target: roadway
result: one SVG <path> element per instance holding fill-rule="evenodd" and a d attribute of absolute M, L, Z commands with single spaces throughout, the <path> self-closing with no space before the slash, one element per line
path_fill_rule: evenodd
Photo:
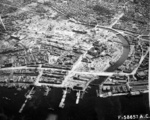
<path fill-rule="evenodd" d="M 122 43 L 123 48 L 123 52 L 121 56 L 118 61 L 108 68 L 105 72 L 111 72 L 115 71 L 118 67 L 122 65 L 128 57 L 128 55 L 130 51 L 129 42 L 125 39 L 123 35 L 119 33 L 116 32 L 118 31 L 111 30 L 109 27 L 109 30 L 115 33 L 120 39 Z M 101 84 L 103 82 L 107 79 L 106 75 L 105 77 L 101 77 L 95 81 L 94 81 L 90 84 L 94 85 L 97 84 Z M 105 29 L 105 27 L 103 27 L 101 28 Z M 123 73 L 124 75 L 126 74 L 124 73 Z M 107 27 L 106 29 L 108 29 Z M 127 73 L 126 75 L 128 75 Z"/>

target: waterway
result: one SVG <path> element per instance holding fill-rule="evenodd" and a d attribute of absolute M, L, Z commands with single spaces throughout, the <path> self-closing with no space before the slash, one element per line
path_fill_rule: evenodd
<path fill-rule="evenodd" d="M 139 96 L 134 97 L 124 96 L 116 97 L 100 98 L 96 96 L 96 90 L 98 90 L 98 84 L 99 84 L 104 81 L 107 77 L 100 77 L 100 79 L 95 81 L 96 85 L 91 85 L 90 84 L 91 88 L 86 90 L 89 92 L 84 95 L 83 99 L 81 99 L 78 105 L 75 104 L 76 96 L 76 92 L 72 91 L 67 96 L 65 104 L 66 104 L 64 108 L 62 109 L 58 107 L 62 96 L 62 89 L 58 88 L 53 88 L 50 92 L 48 96 L 43 96 L 44 89 L 40 88 L 36 88 L 36 92 L 32 99 L 27 102 L 26 106 L 21 114 L 18 113 L 19 110 L 21 106 L 25 99 L 25 96 L 24 96 L 28 89 L 19 91 L 15 88 L 11 88 L 9 89 L 4 87 L 0 87 L 0 120 L 3 118 L 3 120 L 57 120 L 50 117 L 48 119 L 48 116 L 53 116 L 53 118 L 58 118 L 58 120 L 117 120 L 117 115 L 128 114 L 144 114 L 148 113 L 148 95 L 146 94 Z M 114 71 L 116 69 L 127 59 L 130 50 L 129 47 L 124 47 L 123 52 L 123 53 L 120 58 L 116 63 L 106 70 L 108 72 Z M 122 35 L 118 34 L 117 34 L 124 46 L 128 46 L 129 44 L 128 43 Z M 6 116 L 4 117 L 1 116 Z M 8 119 L 5 118 L 10 118 Z"/>
<path fill-rule="evenodd" d="M 128 57 L 128 55 L 130 51 L 129 43 L 120 33 L 119 35 L 116 31 L 106 28 L 102 28 L 105 29 L 106 29 L 112 32 L 117 35 L 117 36 L 121 41 L 123 47 L 123 51 L 122 54 L 116 63 L 115 63 L 106 70 L 106 72 L 111 72 L 115 71 L 118 67 L 122 65 Z M 98 85 L 102 83 L 106 78 L 107 80 L 107 77 L 100 77 L 100 78 L 92 82 L 91 84 L 94 85 L 98 84 Z"/>

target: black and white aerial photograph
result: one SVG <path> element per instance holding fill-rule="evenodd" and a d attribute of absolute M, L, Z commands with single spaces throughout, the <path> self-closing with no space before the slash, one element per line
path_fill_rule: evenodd
<path fill-rule="evenodd" d="M 150 40 L 150 0 L 0 0 L 0 120 L 150 120 L 150 72 L 150 48 L 149 44 Z"/>

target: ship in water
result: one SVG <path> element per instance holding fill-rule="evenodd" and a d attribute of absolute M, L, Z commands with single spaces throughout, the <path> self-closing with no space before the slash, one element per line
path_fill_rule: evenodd
<path fill-rule="evenodd" d="M 0 86 L 2 87 L 26 89 L 29 89 L 25 96 L 26 99 L 19 111 L 21 114 L 27 102 L 32 99 L 37 88 L 44 88 L 44 95 L 47 96 L 52 88 L 61 88 L 63 92 L 62 98 L 58 107 L 64 108 L 65 104 L 65 100 L 70 91 L 76 91 L 76 99 L 75 104 L 79 103 L 81 98 L 84 99 L 84 95 L 88 94 L 86 89 L 90 89 L 90 86 L 98 86 L 97 97 L 109 97 L 126 95 L 133 96 L 148 93 L 148 82 L 149 50 L 149 41 L 141 37 L 140 33 L 133 34 L 133 32 L 117 28 L 123 20 L 123 17 L 126 17 L 124 13 L 118 13 L 111 22 L 110 25 L 106 25 L 96 24 L 84 21 L 81 21 L 81 17 L 63 16 L 66 14 L 66 10 L 59 9 L 61 4 L 56 4 L 52 1 L 43 2 L 42 0 L 37 2 L 32 2 L 15 11 L 15 14 L 9 12 L 8 16 L 2 14 L 0 31 L 5 30 L 5 32 L 1 32 L 2 39 L 0 42 Z M 9 7 L 10 5 L 4 2 L 5 3 L 0 3 L 0 5 Z M 13 5 L 11 5 L 12 8 L 17 8 Z M 65 2 L 61 5 L 67 5 Z M 12 27 L 9 26 L 10 23 Z"/>

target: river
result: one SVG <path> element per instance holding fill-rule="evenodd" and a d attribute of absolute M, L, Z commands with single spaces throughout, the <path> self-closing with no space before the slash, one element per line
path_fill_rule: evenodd
<path fill-rule="evenodd" d="M 53 116 L 51 115 L 57 116 L 54 118 L 58 117 L 58 120 L 117 120 L 117 116 L 119 115 L 126 114 L 146 114 L 148 111 L 148 95 L 146 94 L 140 96 L 132 97 L 124 96 L 116 97 L 100 98 L 96 96 L 96 90 L 98 90 L 98 84 L 99 84 L 104 81 L 107 77 L 100 77 L 100 79 L 93 82 L 94 86 L 90 84 L 91 88 L 92 89 L 88 89 L 86 94 L 84 95 L 83 100 L 82 98 L 77 106 L 75 103 L 76 97 L 76 93 L 72 90 L 70 94 L 69 93 L 66 99 L 66 104 L 64 109 L 58 108 L 58 106 L 62 96 L 62 89 L 58 88 L 53 88 L 50 92 L 48 96 L 43 96 L 43 92 L 44 90 L 40 88 L 36 88 L 36 92 L 33 98 L 29 101 L 28 101 L 26 106 L 21 114 L 18 113 L 19 110 L 21 106 L 25 99 L 24 95 L 27 91 L 28 90 L 24 90 L 18 91 L 14 88 L 9 89 L 4 87 L 0 87 L 0 113 L 4 113 L 0 115 L 0 119 L 2 118 L 1 115 L 5 116 L 10 119 L 4 119 L 5 117 L 4 118 L 3 116 L 3 120 L 55 120 L 57 119 L 48 118 L 48 116 Z M 122 65 L 127 58 L 130 50 L 129 47 L 125 47 L 124 46 L 123 53 L 118 61 L 113 65 L 106 70 L 107 72 L 111 72 L 115 70 L 121 65 Z M 120 34 L 117 34 L 117 35 L 125 46 L 129 45 L 128 41 Z"/>

